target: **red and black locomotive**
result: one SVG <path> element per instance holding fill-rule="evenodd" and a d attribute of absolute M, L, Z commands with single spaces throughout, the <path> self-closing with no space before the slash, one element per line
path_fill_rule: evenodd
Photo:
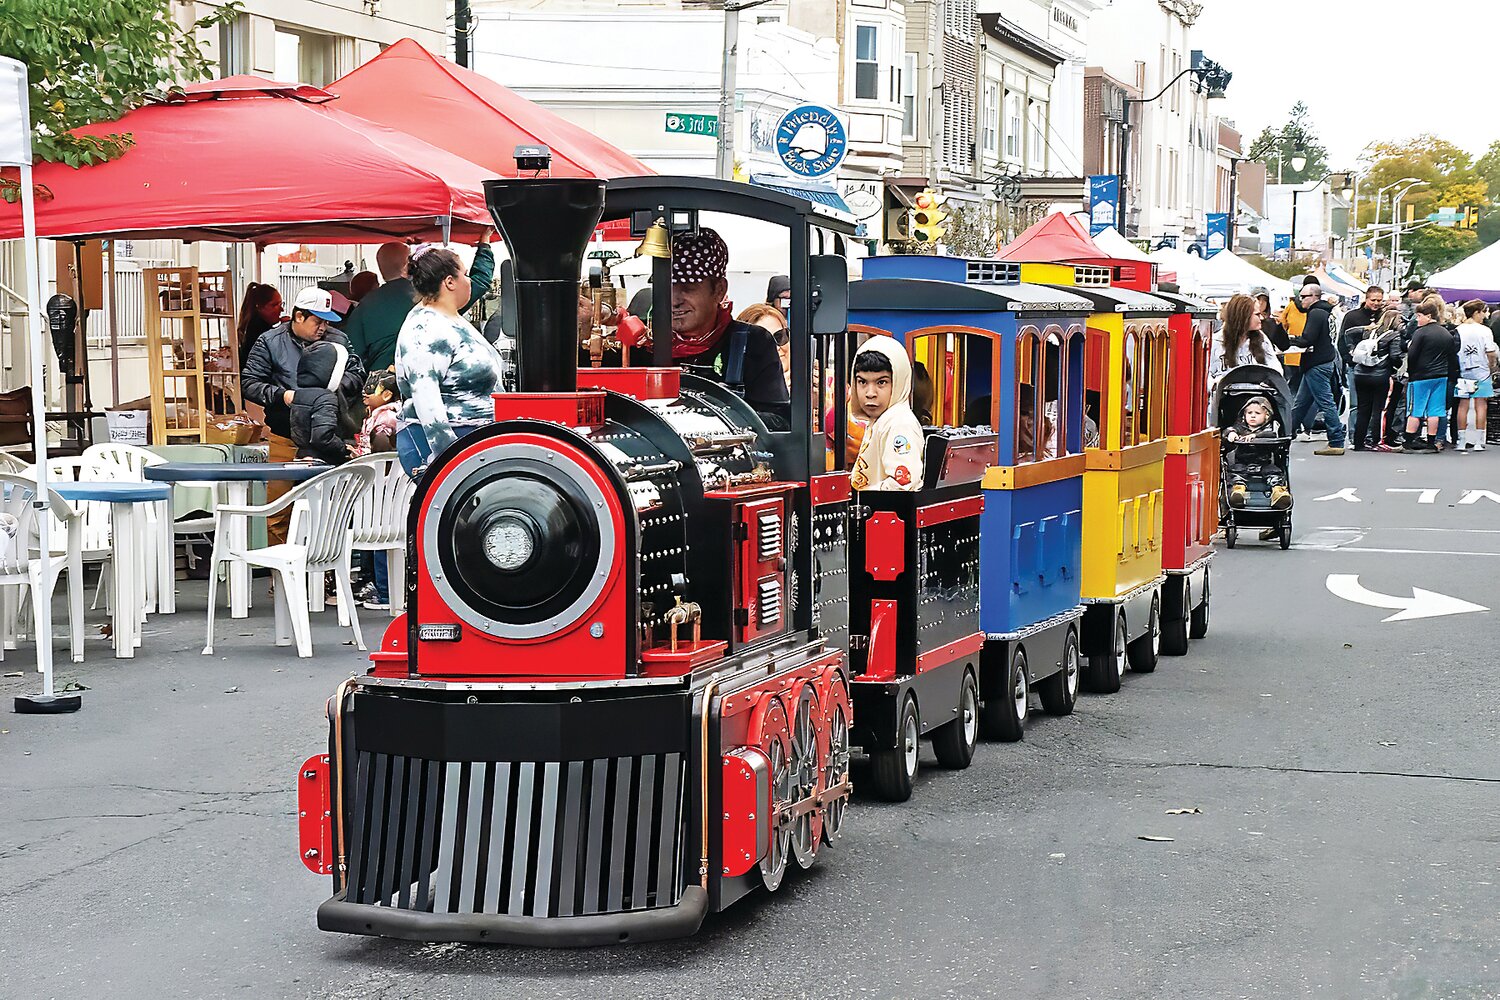
<path fill-rule="evenodd" d="M 329 703 L 330 747 L 302 767 L 303 861 L 333 879 L 333 894 L 317 911 L 321 929 L 424 940 L 572 945 L 680 936 L 758 886 L 776 889 L 790 865 L 811 866 L 821 845 L 838 838 L 850 790 L 845 525 L 849 494 L 847 473 L 828 472 L 824 436 L 813 424 L 832 391 L 813 371 L 843 371 L 847 274 L 844 257 L 812 251 L 835 246 L 853 229 L 804 200 L 711 180 L 647 178 L 608 182 L 577 180 L 492 181 L 486 190 L 514 266 L 518 391 L 495 396 L 495 422 L 436 455 L 419 484 L 409 518 L 407 611 L 387 632 L 370 673 L 344 682 Z M 808 414 L 782 429 L 724 384 L 671 366 L 669 256 L 654 260 L 653 367 L 578 367 L 578 284 L 588 240 L 602 219 L 674 237 L 697 230 L 699 212 L 747 216 L 786 230 L 793 295 L 791 414 Z"/>

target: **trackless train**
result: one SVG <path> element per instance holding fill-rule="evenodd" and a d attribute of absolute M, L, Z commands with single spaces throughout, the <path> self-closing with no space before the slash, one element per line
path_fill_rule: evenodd
<path fill-rule="evenodd" d="M 854 755 L 869 756 L 869 787 L 888 800 L 911 796 L 923 735 L 945 767 L 967 767 L 981 734 L 1019 740 L 1034 696 L 1049 714 L 1072 712 L 1080 684 L 1116 691 L 1126 662 L 1154 665 L 1158 640 L 1174 653 L 1179 618 L 1195 637 L 1205 632 L 1217 443 L 1191 393 L 1203 394 L 1210 319 L 1199 304 L 1126 288 L 1128 266 L 1046 264 L 1035 281 L 1020 262 L 928 257 L 871 257 L 851 284 L 842 247 L 855 233 L 844 216 L 790 195 L 709 179 L 489 181 L 487 200 L 513 260 L 518 391 L 495 396 L 495 421 L 435 456 L 419 482 L 408 522 L 407 612 L 390 625 L 368 673 L 345 680 L 328 702 L 329 748 L 305 762 L 298 777 L 302 861 L 334 887 L 317 912 L 321 929 L 422 940 L 572 946 L 691 935 L 706 916 L 809 865 L 845 832 Z M 699 373 L 671 362 L 671 245 L 700 228 L 700 216 L 740 217 L 779 228 L 790 250 L 790 408 L 766 413 L 742 399 L 734 372 Z M 847 376 L 861 334 L 893 335 L 933 383 L 919 490 L 851 492 Z M 652 245 L 653 310 L 633 367 L 605 366 L 597 330 L 579 358 L 578 283 L 589 238 L 602 220 Z"/>

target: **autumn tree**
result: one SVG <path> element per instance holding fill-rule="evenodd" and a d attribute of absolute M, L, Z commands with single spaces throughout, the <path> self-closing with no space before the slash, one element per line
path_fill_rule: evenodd
<path fill-rule="evenodd" d="M 81 3 L 71 0 L 4 0 L 0 5 L 0 55 L 25 63 L 29 70 L 33 151 L 37 159 L 79 167 L 118 157 L 132 142 L 127 133 L 80 137 L 70 131 L 84 125 L 114 121 L 133 109 L 183 83 L 205 77 L 214 68 L 195 33 L 233 19 L 240 12 L 237 3 L 224 6 L 186 26 L 173 19 L 171 0 L 115 0 Z"/>
<path fill-rule="evenodd" d="M 1266 166 L 1269 178 L 1274 178 L 1280 183 L 1299 184 L 1320 179 L 1328 172 L 1328 150 L 1321 142 L 1309 117 L 1309 109 L 1305 102 L 1299 101 L 1291 109 L 1288 121 L 1278 129 L 1264 128 L 1249 147 L 1257 156 L 1258 161 Z M 1307 160 L 1300 171 L 1294 168 L 1292 158 L 1299 155 Z"/>

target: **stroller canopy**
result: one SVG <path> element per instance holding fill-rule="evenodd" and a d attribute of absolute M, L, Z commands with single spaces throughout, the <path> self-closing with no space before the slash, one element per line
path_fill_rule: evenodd
<path fill-rule="evenodd" d="M 1273 403 L 1283 434 L 1290 435 L 1293 397 L 1287 382 L 1282 374 L 1268 367 L 1256 365 L 1243 365 L 1226 371 L 1212 389 L 1210 400 L 1210 422 L 1221 430 L 1232 425 L 1239 415 L 1240 408 L 1249 397 L 1255 395 L 1266 395 Z"/>

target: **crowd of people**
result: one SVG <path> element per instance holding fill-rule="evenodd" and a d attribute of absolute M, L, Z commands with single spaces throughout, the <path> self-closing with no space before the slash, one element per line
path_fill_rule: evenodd
<path fill-rule="evenodd" d="M 1500 311 L 1477 299 L 1454 304 L 1414 280 L 1398 298 L 1378 286 L 1368 287 L 1360 305 L 1343 312 L 1312 275 L 1302 280 L 1293 300 L 1274 314 L 1267 293 L 1235 296 L 1222 310 L 1222 339 L 1210 362 L 1212 377 L 1240 365 L 1257 364 L 1285 373 L 1293 397 L 1288 432 L 1307 442 L 1313 441 L 1319 416 L 1328 441 L 1313 452 L 1321 457 L 1343 455 L 1348 444 L 1354 451 L 1457 452 L 1484 451 L 1488 404 L 1500 366 L 1495 327 L 1500 327 Z"/>

